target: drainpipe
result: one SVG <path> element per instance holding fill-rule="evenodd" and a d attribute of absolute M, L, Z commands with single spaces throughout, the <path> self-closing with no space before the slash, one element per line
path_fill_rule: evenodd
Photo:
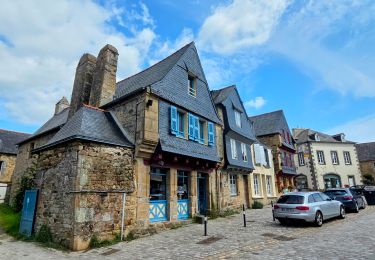
<path fill-rule="evenodd" d="M 126 198 L 126 194 L 124 191 L 122 198 L 122 208 L 121 225 L 121 241 L 123 240 L 124 232 L 125 222 L 124 224 L 125 216 L 125 210 Z"/>

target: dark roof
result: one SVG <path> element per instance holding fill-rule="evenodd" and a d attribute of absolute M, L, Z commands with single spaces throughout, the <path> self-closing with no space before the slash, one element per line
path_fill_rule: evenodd
<path fill-rule="evenodd" d="M 310 129 L 305 129 L 303 130 L 298 132 L 294 137 L 297 144 L 306 143 L 306 142 L 315 141 L 314 136 L 316 134 L 318 134 L 319 138 L 319 141 L 316 142 L 319 142 L 338 143 L 351 143 L 351 144 L 355 143 L 347 140 L 343 141 L 340 141 L 336 139 L 332 136 L 321 132 Z"/>
<path fill-rule="evenodd" d="M 215 90 L 211 91 L 212 98 L 215 104 L 219 104 L 221 103 L 228 98 L 228 97 L 233 90 L 236 90 L 236 86 L 234 85 L 217 90 Z"/>
<path fill-rule="evenodd" d="M 123 96 L 125 96 L 140 89 L 144 88 L 162 80 L 178 61 L 189 47 L 195 43 L 191 42 L 171 55 L 162 60 L 150 67 L 117 83 L 114 99 L 117 99 Z"/>
<path fill-rule="evenodd" d="M 249 117 L 250 120 L 254 122 L 254 127 L 255 135 L 258 136 L 280 133 L 281 126 L 284 115 L 282 110 L 278 110 L 276 111 L 267 113 L 255 116 Z"/>
<path fill-rule="evenodd" d="M 69 112 L 69 108 L 65 108 L 64 110 L 57 114 L 56 114 L 51 118 L 41 127 L 33 134 L 28 138 L 20 142 L 21 143 L 34 139 L 34 138 L 50 131 L 58 128 L 65 124 L 67 121 L 68 116 Z"/>
<path fill-rule="evenodd" d="M 364 143 L 356 144 L 356 148 L 358 156 L 358 160 L 361 161 L 375 161 L 375 142 L 367 142 L 369 143 Z"/>
<path fill-rule="evenodd" d="M 17 155 L 17 144 L 30 136 L 30 134 L 17 132 L 8 130 L 0 129 L 0 153 L 13 154 Z"/>
<path fill-rule="evenodd" d="M 114 115 L 110 112 L 91 107 L 85 105 L 79 109 L 48 143 L 40 148 L 38 149 L 43 149 L 68 141 L 75 139 L 86 140 L 119 146 L 132 147 L 134 146 L 129 140 L 126 133 L 118 122 Z"/>

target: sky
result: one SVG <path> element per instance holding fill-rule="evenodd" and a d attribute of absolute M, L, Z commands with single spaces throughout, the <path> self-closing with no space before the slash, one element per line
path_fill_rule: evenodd
<path fill-rule="evenodd" d="M 330 134 L 345 133 L 348 140 L 359 142 L 375 141 L 375 15 L 375 0 L 334 0 L 330 1 L 296 0 L 228 0 L 220 1 L 204 0 L 180 1 L 174 0 L 112 1 L 75 0 L 39 1 L 4 0 L 0 10 L 0 128 L 32 133 L 53 115 L 55 103 L 64 95 L 70 100 L 76 64 L 83 53 L 97 54 L 106 43 L 114 45 L 119 51 L 117 81 L 130 76 L 164 58 L 191 41 L 195 41 L 210 89 L 217 89 L 236 84 L 249 116 L 283 109 L 290 127 L 310 128 Z"/>

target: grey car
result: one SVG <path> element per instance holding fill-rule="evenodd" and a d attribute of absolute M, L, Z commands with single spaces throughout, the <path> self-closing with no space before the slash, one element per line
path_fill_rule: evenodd
<path fill-rule="evenodd" d="M 316 226 L 322 227 L 323 221 L 331 218 L 338 217 L 344 219 L 346 215 L 344 205 L 339 201 L 333 200 L 329 197 L 323 193 L 319 192 L 293 192 L 287 194 L 280 197 L 276 204 L 274 204 L 274 217 L 279 220 L 280 224 L 285 224 L 289 220 L 302 220 L 308 222 L 315 223 Z"/>

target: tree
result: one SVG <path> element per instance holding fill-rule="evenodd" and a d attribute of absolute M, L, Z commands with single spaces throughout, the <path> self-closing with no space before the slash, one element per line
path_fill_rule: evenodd
<path fill-rule="evenodd" d="M 366 185 L 374 185 L 375 183 L 375 182 L 374 178 L 372 174 L 363 174 L 363 184 Z"/>

